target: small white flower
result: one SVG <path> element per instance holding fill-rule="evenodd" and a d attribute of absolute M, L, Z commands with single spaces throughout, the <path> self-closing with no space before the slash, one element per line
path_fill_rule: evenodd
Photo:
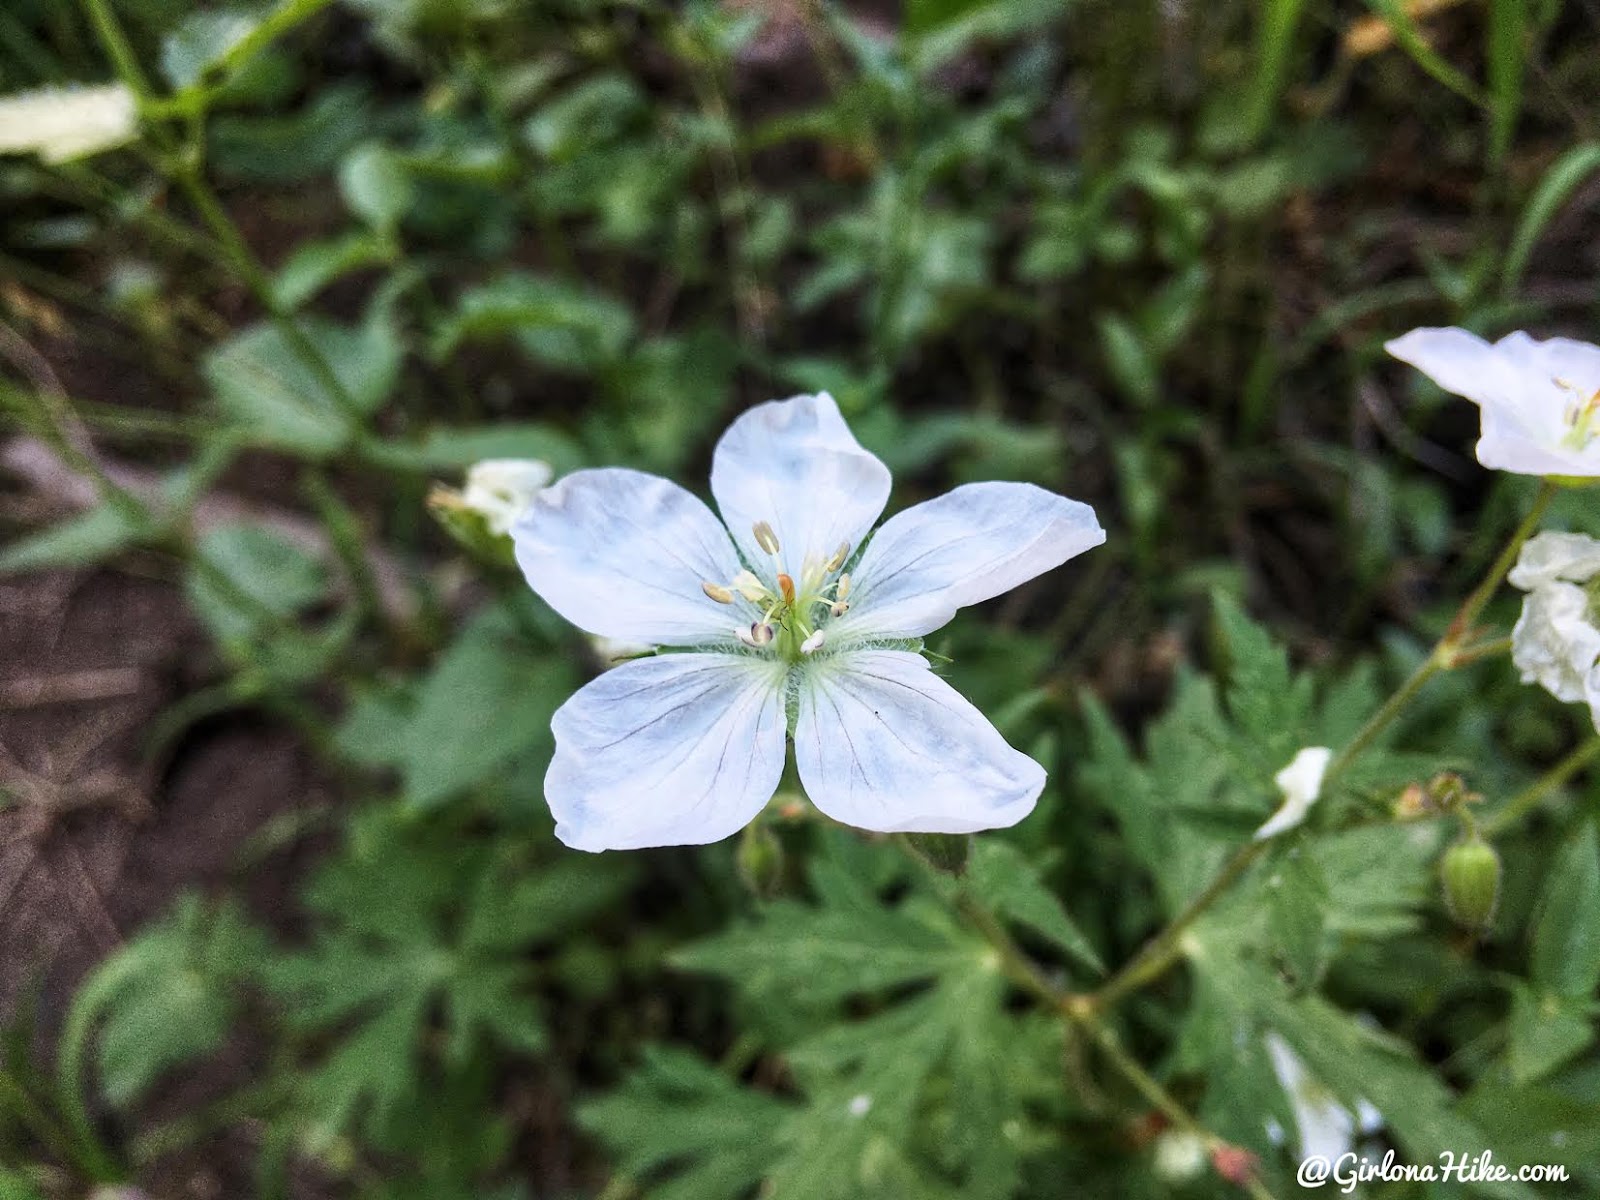
<path fill-rule="evenodd" d="M 1383 1127 L 1382 1114 L 1365 1099 L 1358 1100 L 1354 1115 L 1312 1076 L 1284 1038 L 1275 1031 L 1267 1031 L 1264 1041 L 1274 1072 L 1290 1103 L 1299 1135 L 1299 1151 L 1301 1160 L 1318 1157 L 1334 1162 L 1352 1149 L 1356 1133 L 1369 1134 Z"/>
<path fill-rule="evenodd" d="M 865 1116 L 870 1110 L 872 1106 L 872 1096 L 865 1094 L 858 1094 L 851 1099 L 848 1106 L 849 1114 L 858 1119 Z"/>
<path fill-rule="evenodd" d="M 60 163 L 119 146 L 133 139 L 137 124 L 136 104 L 132 93 L 122 84 L 46 89 L 0 97 L 0 154 L 35 153 L 46 163 Z"/>
<path fill-rule="evenodd" d="M 1600 347 L 1562 337 L 1541 341 L 1517 331 L 1492 344 L 1463 329 L 1423 327 L 1385 344 L 1391 354 L 1427 373 L 1441 388 L 1474 401 L 1481 408 L 1481 435 L 1475 453 L 1485 467 L 1521 474 L 1580 477 L 1600 476 Z"/>
<path fill-rule="evenodd" d="M 469 468 L 462 494 L 463 505 L 482 515 L 490 531 L 497 535 L 508 534 L 516 520 L 527 510 L 534 498 L 552 479 L 552 468 L 541 460 L 491 459 L 478 462 Z"/>
<path fill-rule="evenodd" d="M 571 847 L 596 850 L 717 842 L 747 824 L 771 798 L 782 774 L 791 726 L 799 775 L 815 805 L 842 823 L 879 831 L 969 832 L 1012 825 L 1031 811 L 1044 784 L 1045 770 L 1015 748 L 908 645 L 951 620 L 957 609 L 996 596 L 1098 544 L 1105 536 L 1090 507 L 1024 483 L 972 483 L 892 517 L 860 548 L 889 497 L 888 469 L 857 443 L 829 395 L 760 404 L 736 419 L 715 448 L 710 485 L 727 528 L 694 495 L 664 479 L 627 469 L 581 470 L 539 493 L 512 532 L 519 563 L 532 588 L 563 616 L 591 634 L 682 650 L 622 664 L 579 690 L 552 719 L 557 748 L 544 785 L 560 838 Z"/>
<path fill-rule="evenodd" d="M 1273 777 L 1284 796 L 1283 805 L 1254 833 L 1255 840 L 1264 840 L 1288 831 L 1301 824 L 1320 795 L 1323 779 L 1332 756 L 1332 750 L 1325 747 L 1308 747 L 1300 750 L 1289 764 Z"/>
<path fill-rule="evenodd" d="M 1581 534 L 1546 531 L 1527 541 L 1507 580 L 1528 593 L 1512 633 L 1512 657 L 1524 683 L 1536 683 L 1564 702 L 1587 701 L 1598 730 L 1600 725 L 1600 635 L 1588 589 L 1600 573 L 1600 542 Z"/>

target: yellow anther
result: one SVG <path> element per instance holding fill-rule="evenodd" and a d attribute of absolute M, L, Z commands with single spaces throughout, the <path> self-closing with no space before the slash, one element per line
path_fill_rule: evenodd
<path fill-rule="evenodd" d="M 734 593 L 729 587 L 708 581 L 703 581 L 701 586 L 707 597 L 720 604 L 731 604 L 734 599 Z"/>
<path fill-rule="evenodd" d="M 796 594 L 794 581 L 790 575 L 783 573 L 778 573 L 777 580 L 784 602 L 789 605 L 794 604 Z"/>
<path fill-rule="evenodd" d="M 770 523 L 764 520 L 755 523 L 751 529 L 756 542 L 763 551 L 770 555 L 777 555 L 780 550 L 780 543 Z"/>
<path fill-rule="evenodd" d="M 833 555 L 824 566 L 824 571 L 829 574 L 840 569 L 849 558 L 851 547 L 849 541 L 843 541 L 838 547 Z"/>
<path fill-rule="evenodd" d="M 840 576 L 835 587 L 835 598 L 839 601 L 845 601 L 849 594 L 851 583 L 851 578 L 849 574 L 845 573 Z"/>

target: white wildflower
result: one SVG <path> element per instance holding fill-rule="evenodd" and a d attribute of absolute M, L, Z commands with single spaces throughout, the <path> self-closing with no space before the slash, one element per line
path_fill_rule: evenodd
<path fill-rule="evenodd" d="M 1564 702 L 1587 701 L 1598 730 L 1600 725 L 1600 637 L 1590 591 L 1600 573 L 1600 541 L 1578 534 L 1546 531 L 1534 536 L 1522 548 L 1517 564 L 1508 575 L 1509 582 L 1528 593 L 1512 633 L 1512 657 L 1524 683 L 1536 683 Z"/>
<path fill-rule="evenodd" d="M 132 93 L 122 84 L 97 86 L 41 89 L 0 98 L 0 154 L 36 154 L 46 163 L 60 163 L 120 146 L 134 138 L 137 122 L 136 105 Z"/>
<path fill-rule="evenodd" d="M 478 462 L 469 468 L 461 498 L 465 506 L 481 515 L 490 531 L 498 536 L 508 534 L 516 520 L 525 512 L 537 494 L 552 479 L 552 468 L 541 460 L 491 459 Z"/>
<path fill-rule="evenodd" d="M 1275 1031 L 1267 1031 L 1264 1041 L 1274 1072 L 1290 1103 L 1299 1137 L 1299 1153 L 1302 1160 L 1317 1157 L 1333 1163 L 1351 1150 L 1357 1133 L 1369 1134 L 1383 1127 L 1382 1114 L 1366 1100 L 1358 1100 L 1354 1114 L 1313 1077 L 1283 1037 Z"/>
<path fill-rule="evenodd" d="M 1288 831 L 1301 824 L 1320 795 L 1323 779 L 1332 756 L 1332 750 L 1325 747 L 1308 747 L 1300 750 L 1289 764 L 1273 777 L 1284 796 L 1284 804 L 1256 831 L 1255 840 L 1264 840 Z"/>
<path fill-rule="evenodd" d="M 745 826 L 771 798 L 782 775 L 791 725 L 799 776 L 816 806 L 841 822 L 872 830 L 962 833 L 1011 825 L 1032 810 L 1046 776 L 907 646 L 951 620 L 957 609 L 996 596 L 1104 541 L 1091 508 L 1025 483 L 972 483 L 892 517 L 856 555 L 890 494 L 889 470 L 855 441 L 832 399 L 824 394 L 762 404 L 739 416 L 715 448 L 710 485 L 727 528 L 695 496 L 668 480 L 627 469 L 579 470 L 539 493 L 512 533 L 519 562 L 532 588 L 558 612 L 590 634 L 682 650 L 622 664 L 593 681 L 565 703 L 553 719 L 557 748 L 544 787 L 563 842 L 586 851 L 714 842 Z"/>
<path fill-rule="evenodd" d="M 1491 344 L 1464 329 L 1423 327 L 1387 343 L 1388 352 L 1425 372 L 1441 387 L 1475 402 L 1481 408 L 1481 435 L 1475 453 L 1485 467 L 1521 474 L 1574 477 L 1600 477 L 1600 347 L 1562 337 L 1540 341 L 1518 331 Z"/>

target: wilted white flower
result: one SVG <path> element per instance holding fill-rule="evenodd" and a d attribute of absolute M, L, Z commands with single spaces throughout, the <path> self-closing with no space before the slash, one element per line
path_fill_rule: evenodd
<path fill-rule="evenodd" d="M 1508 574 L 1509 582 L 1528 593 L 1512 633 L 1512 657 L 1524 683 L 1536 683 L 1564 702 L 1587 701 L 1596 725 L 1600 729 L 1600 630 L 1597 626 L 1590 590 L 1600 572 L 1600 541 L 1580 534 L 1547 531 L 1534 536 L 1522 548 L 1517 565 Z"/>
<path fill-rule="evenodd" d="M 129 89 L 120 83 L 99 86 L 43 89 L 0 98 L 0 153 L 35 153 L 46 163 L 60 163 L 119 146 L 133 139 L 137 124 L 135 99 Z"/>
<path fill-rule="evenodd" d="M 1301 824 L 1320 795 L 1323 779 L 1332 756 L 1332 750 L 1325 747 L 1308 747 L 1300 750 L 1289 764 L 1273 777 L 1284 796 L 1283 805 L 1254 833 L 1255 840 L 1264 840 L 1288 831 Z"/>
<path fill-rule="evenodd" d="M 1582 477 L 1600 475 L 1600 347 L 1562 337 L 1541 341 L 1517 331 L 1492 344 L 1463 329 L 1423 327 L 1385 344 L 1390 353 L 1425 372 L 1442 388 L 1476 402 L 1481 410 L 1481 435 L 1475 453 L 1485 467 L 1528 475 Z"/>
<path fill-rule="evenodd" d="M 1354 1114 L 1312 1076 L 1284 1038 L 1275 1031 L 1267 1031 L 1264 1041 L 1274 1072 L 1291 1105 L 1299 1137 L 1300 1159 L 1321 1158 L 1333 1163 L 1352 1149 L 1356 1133 L 1369 1134 L 1383 1127 L 1382 1114 L 1365 1099 L 1358 1100 Z"/>
<path fill-rule="evenodd" d="M 536 494 L 550 482 L 553 472 L 548 464 L 540 460 L 490 459 L 475 463 L 468 469 L 461 499 L 466 507 L 482 515 L 490 531 L 498 535 L 508 534 L 516 520 L 526 511 Z"/>
<path fill-rule="evenodd" d="M 512 531 L 518 560 L 532 588 L 563 616 L 591 634 L 680 650 L 622 664 L 580 689 L 553 717 L 556 751 L 544 785 L 561 840 L 585 851 L 709 842 L 729 836 L 751 820 L 773 795 L 783 770 L 791 729 L 799 774 L 812 801 L 834 819 L 870 830 L 961 833 L 1014 824 L 1031 810 L 1043 786 L 1045 770 L 1009 745 L 981 713 L 930 670 L 917 640 L 950 621 L 957 609 L 1000 594 L 1105 540 L 1091 508 L 1025 483 L 972 483 L 894 516 L 860 548 L 890 494 L 889 470 L 856 442 L 829 395 L 763 403 L 738 418 L 715 447 L 710 485 L 727 528 L 692 494 L 667 480 L 628 469 L 579 470 L 541 492 Z"/>

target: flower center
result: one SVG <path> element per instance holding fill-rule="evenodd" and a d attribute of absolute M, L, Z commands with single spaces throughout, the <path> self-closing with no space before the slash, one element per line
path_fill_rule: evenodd
<path fill-rule="evenodd" d="M 710 599 L 730 605 L 742 599 L 760 614 L 749 625 L 737 625 L 735 633 L 744 644 L 756 650 L 770 647 L 781 657 L 793 663 L 820 650 L 826 643 L 825 625 L 829 619 L 841 616 L 849 609 L 850 576 L 842 570 L 852 547 L 845 541 L 824 561 L 809 551 L 802 565 L 799 579 L 779 570 L 775 574 L 775 587 L 769 586 L 751 570 L 742 570 L 728 582 L 703 581 L 702 588 Z M 776 561 L 782 547 L 769 522 L 761 521 L 752 526 L 754 539 L 763 552 Z"/>
<path fill-rule="evenodd" d="M 1600 417 L 1600 388 L 1586 395 L 1583 389 L 1557 376 L 1552 382 L 1571 397 L 1564 415 L 1564 421 L 1569 430 L 1562 440 L 1562 445 L 1573 450 L 1585 450 L 1600 432 L 1595 426 Z"/>

